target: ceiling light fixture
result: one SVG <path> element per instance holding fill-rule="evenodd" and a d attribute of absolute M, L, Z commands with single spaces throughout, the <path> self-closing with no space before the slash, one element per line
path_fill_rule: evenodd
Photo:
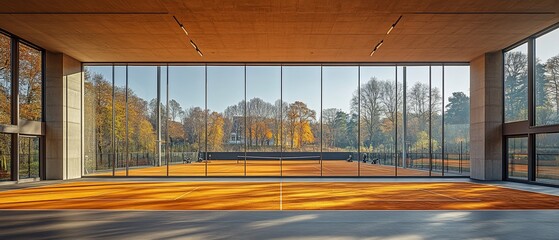
<path fill-rule="evenodd" d="M 402 15 L 401 15 L 394 24 L 392 24 L 390 28 L 386 34 L 387 34 L 387 35 L 391 33 L 391 32 L 395 27 L 401 19 L 402 17 Z"/>
<path fill-rule="evenodd" d="M 383 42 L 383 40 L 381 40 L 374 48 L 370 54 L 370 56 L 373 56 L 376 51 L 382 46 Z"/>
<path fill-rule="evenodd" d="M 187 30 L 185 28 L 183 24 L 179 22 L 177 18 L 174 16 L 173 17 L 174 19 L 182 30 L 184 31 L 187 36 L 189 35 Z"/>
<path fill-rule="evenodd" d="M 190 37 L 187 31 L 182 23 L 178 21 L 178 20 L 174 15 L 173 17 L 174 19 L 182 30 L 184 31 L 188 38 L 191 45 L 200 56 L 203 57 L 203 54 L 196 44 Z"/>
<path fill-rule="evenodd" d="M 190 39 L 190 43 L 196 51 L 197 49 L 198 51 L 198 48 L 196 44 L 191 40 Z"/>

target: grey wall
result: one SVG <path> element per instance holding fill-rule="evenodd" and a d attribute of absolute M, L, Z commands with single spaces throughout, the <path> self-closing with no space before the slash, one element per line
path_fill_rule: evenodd
<path fill-rule="evenodd" d="M 45 119 L 46 123 L 46 179 L 69 179 L 81 177 L 81 159 L 82 149 L 81 140 L 82 132 L 81 128 L 82 118 L 82 104 L 81 100 L 82 90 L 82 75 L 80 62 L 64 54 L 58 53 L 46 52 L 46 67 L 45 88 L 46 100 L 45 105 L 46 115 Z"/>
<path fill-rule="evenodd" d="M 471 170 L 470 177 L 474 179 L 483 180 L 502 180 L 503 153 L 502 146 L 502 128 L 503 108 L 502 53 L 499 51 L 485 54 L 476 58 L 470 62 L 470 75 L 471 79 L 470 84 L 471 103 L 470 134 Z"/>

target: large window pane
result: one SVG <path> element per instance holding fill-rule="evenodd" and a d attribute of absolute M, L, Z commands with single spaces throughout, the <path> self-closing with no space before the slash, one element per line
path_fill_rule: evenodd
<path fill-rule="evenodd" d="M 357 176 L 359 163 L 357 154 L 358 142 L 358 81 L 358 67 L 323 67 L 322 98 L 322 112 L 321 116 L 322 128 L 322 176 Z"/>
<path fill-rule="evenodd" d="M 246 130 L 247 142 L 247 155 L 246 168 L 247 176 L 279 176 L 281 168 L 280 163 L 277 157 L 281 156 L 280 138 L 281 104 L 281 66 L 247 66 L 246 72 L 247 96 L 247 126 Z"/>
<path fill-rule="evenodd" d="M 559 28 L 553 31 L 535 39 L 535 56 L 536 60 L 535 65 L 535 84 L 536 124 L 540 125 L 559 124 L 559 46 L 557 43 L 559 40 Z"/>
<path fill-rule="evenodd" d="M 442 66 L 431 66 L 431 95 L 430 99 L 431 113 L 431 157 L 431 171 L 432 169 L 431 176 L 440 175 L 442 174 L 443 158 L 442 154 L 443 146 L 442 136 L 443 120 L 443 68 Z M 455 84 L 454 82 L 450 84 Z M 469 105 L 466 106 L 469 108 Z"/>
<path fill-rule="evenodd" d="M 205 66 L 170 66 L 169 69 L 169 118 L 169 143 L 170 159 L 169 176 L 204 176 L 206 172 L 206 162 L 203 160 L 205 157 L 206 126 L 205 121 L 206 117 L 205 104 Z"/>
<path fill-rule="evenodd" d="M 528 178 L 528 141 L 527 137 L 521 137 L 517 138 L 509 138 L 507 141 L 507 154 L 508 176 L 510 178 L 514 178 L 518 179 L 527 180 Z"/>
<path fill-rule="evenodd" d="M 42 115 L 42 55 L 40 51 L 20 43 L 19 46 L 19 96 L 20 114 L 19 118 L 25 120 L 41 121 Z"/>
<path fill-rule="evenodd" d="M 127 146 L 128 140 L 126 128 L 126 89 L 127 85 L 126 84 L 128 75 L 127 70 L 127 66 L 114 66 L 114 109 L 113 107 L 114 123 L 113 136 L 114 138 L 113 143 L 115 156 L 113 160 L 116 169 L 115 176 L 124 176 L 128 173 L 127 150 Z"/>
<path fill-rule="evenodd" d="M 245 174 L 244 161 L 238 161 L 238 156 L 244 155 L 245 147 L 244 141 L 245 125 L 245 66 L 207 66 L 207 99 L 208 115 L 207 120 L 208 172 L 208 176 L 239 176 Z"/>
<path fill-rule="evenodd" d="M 553 133 L 551 134 L 540 134 L 536 135 L 536 181 L 546 183 L 559 184 L 559 133 Z"/>
<path fill-rule="evenodd" d="M 40 166 L 39 161 L 40 157 L 39 150 L 39 137 L 20 137 L 19 152 L 19 179 L 36 178 L 40 178 Z"/>
<path fill-rule="evenodd" d="M 429 176 L 429 125 L 430 115 L 429 108 L 430 104 L 429 99 L 430 92 L 429 83 L 429 67 L 423 66 L 413 66 L 405 68 L 406 94 L 406 105 L 405 138 L 406 154 L 404 161 L 403 169 L 398 172 L 399 176 L 407 175 L 416 176 Z"/>
<path fill-rule="evenodd" d="M 128 158 L 129 176 L 133 176 L 166 175 L 166 168 L 162 167 L 161 159 L 158 154 L 157 132 L 158 117 L 157 82 L 158 72 L 156 66 L 128 66 L 127 118 L 128 142 Z M 160 105 L 162 109 L 165 107 Z"/>
<path fill-rule="evenodd" d="M 445 74 L 445 91 L 444 104 L 445 118 L 444 122 L 445 126 L 445 142 L 444 150 L 445 154 L 444 171 L 453 174 L 469 175 L 469 153 L 470 139 L 469 135 L 470 131 L 470 93 L 469 89 L 470 83 L 469 70 L 469 66 L 445 66 L 444 72 Z"/>
<path fill-rule="evenodd" d="M 395 67 L 361 67 L 360 72 L 360 96 L 354 93 L 352 101 L 352 110 L 359 109 L 360 123 L 360 141 L 361 154 L 358 158 L 360 173 L 361 176 L 395 176 L 396 172 L 395 166 L 396 156 L 395 152 L 396 142 L 396 119 L 402 115 L 397 111 L 400 111 L 401 105 L 402 91 L 402 85 L 397 85 L 395 78 Z"/>
<path fill-rule="evenodd" d="M 86 66 L 84 69 L 84 171 L 85 175 L 92 174 L 112 175 L 113 154 L 112 147 L 113 120 L 112 81 L 113 77 L 112 72 L 112 66 Z"/>
<path fill-rule="evenodd" d="M 11 160 L 12 162 L 11 154 L 12 136 L 9 134 L 0 134 L 0 181 L 11 180 L 11 169 L 12 165 Z"/>
<path fill-rule="evenodd" d="M 318 66 L 284 66 L 282 73 L 282 86 L 283 102 L 282 106 L 285 110 L 283 115 L 282 140 L 283 147 L 282 176 L 321 176 L 320 155 L 320 125 L 317 119 L 320 119 L 321 83 L 321 68 Z"/>
<path fill-rule="evenodd" d="M 528 69 L 527 42 L 509 51 L 504 53 L 504 104 L 505 122 L 522 121 L 528 119 L 528 96 L 527 92 L 528 88 Z"/>
<path fill-rule="evenodd" d="M 11 39 L 7 36 L 0 34 L 0 124 L 11 124 L 11 103 L 12 105 L 11 97 L 12 93 L 11 92 L 12 85 L 11 74 Z"/>

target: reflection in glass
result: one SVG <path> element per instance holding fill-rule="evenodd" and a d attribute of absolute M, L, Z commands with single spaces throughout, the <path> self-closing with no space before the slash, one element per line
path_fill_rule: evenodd
<path fill-rule="evenodd" d="M 11 90 L 12 86 L 11 73 L 11 39 L 7 36 L 0 34 L 0 124 L 11 124 L 11 106 L 12 102 L 11 100 L 12 94 Z"/>
<path fill-rule="evenodd" d="M 550 134 L 540 134 L 536 135 L 536 181 L 546 183 L 559 184 L 559 133 L 552 133 Z"/>
<path fill-rule="evenodd" d="M 8 134 L 0 134 L 0 181 L 1 181 L 11 180 L 11 167 L 12 163 L 11 162 L 12 160 L 11 155 L 12 135 Z"/>
<path fill-rule="evenodd" d="M 536 125 L 542 125 L 559 124 L 559 46 L 557 42 L 559 38 L 559 28 L 535 39 L 535 85 L 535 103 L 536 107 L 535 111 L 536 117 L 535 119 Z"/>
<path fill-rule="evenodd" d="M 20 137 L 19 154 L 19 179 L 36 178 L 40 177 L 39 171 L 40 167 L 39 160 L 39 137 Z"/>
<path fill-rule="evenodd" d="M 508 178 L 513 178 L 527 180 L 528 176 L 528 141 L 527 137 L 521 137 L 519 138 L 508 138 L 507 143 L 507 152 L 508 174 Z"/>
<path fill-rule="evenodd" d="M 528 116 L 528 58 L 527 54 L 528 50 L 527 42 L 509 51 L 505 52 L 504 57 L 504 106 L 505 122 L 509 122 L 527 120 Z"/>
<path fill-rule="evenodd" d="M 20 43 L 19 46 L 19 103 L 20 107 L 19 114 L 19 118 L 25 120 L 41 121 L 42 115 L 42 55 L 40 51 Z"/>

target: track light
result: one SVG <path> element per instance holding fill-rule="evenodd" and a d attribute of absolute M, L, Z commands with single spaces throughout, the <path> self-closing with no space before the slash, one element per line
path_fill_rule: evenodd
<path fill-rule="evenodd" d="M 191 40 L 190 39 L 190 43 L 196 51 L 197 49 L 198 51 L 198 48 L 196 44 Z"/>
<path fill-rule="evenodd" d="M 370 52 L 370 56 L 373 56 L 376 51 L 382 46 L 383 42 L 383 40 L 381 40 L 373 49 L 371 53 Z"/>
<path fill-rule="evenodd" d="M 174 19 L 182 30 L 184 31 L 187 36 L 189 35 L 183 24 L 179 22 L 177 18 L 174 16 L 173 17 Z"/>
<path fill-rule="evenodd" d="M 392 24 L 390 28 L 386 34 L 387 34 L 387 35 L 391 33 L 391 32 L 395 27 L 401 19 L 402 17 L 402 15 L 401 15 L 394 24 Z"/>
<path fill-rule="evenodd" d="M 203 57 L 203 53 L 201 51 L 198 47 L 190 37 L 186 29 L 182 23 L 178 21 L 178 20 L 174 15 L 173 17 L 174 19 L 179 26 L 184 32 L 187 36 L 191 45 L 200 56 Z"/>
<path fill-rule="evenodd" d="M 375 50 L 376 50 L 382 46 L 383 44 L 383 40 L 381 40 L 377 45 L 375 48 Z"/>

